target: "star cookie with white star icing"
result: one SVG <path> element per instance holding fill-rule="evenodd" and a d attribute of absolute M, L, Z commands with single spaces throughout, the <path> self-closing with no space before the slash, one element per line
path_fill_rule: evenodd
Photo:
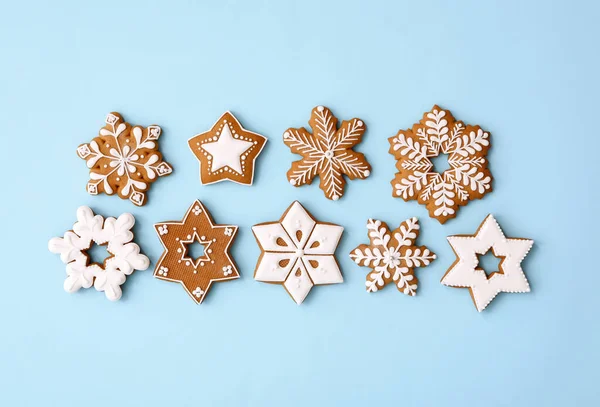
<path fill-rule="evenodd" d="M 521 263 L 528 253 L 534 243 L 532 239 L 516 238 L 506 238 L 504 234 L 494 217 L 490 214 L 485 219 L 474 235 L 455 235 L 447 238 L 457 258 L 453 264 L 442 278 L 441 283 L 447 286 L 463 288 L 468 288 L 476 308 L 480 313 L 500 292 L 515 293 L 530 292 L 530 287 L 526 277 L 521 267 Z M 497 271 L 487 274 L 479 265 L 478 255 L 484 255 L 491 250 L 494 256 L 501 259 Z"/>
<path fill-rule="evenodd" d="M 299 202 L 295 201 L 286 211 L 279 221 L 259 224 L 252 227 L 253 232 L 261 250 L 254 277 L 258 281 L 283 285 L 294 301 L 298 304 L 302 303 L 314 285 L 320 285 L 342 283 L 343 278 L 334 254 L 343 231 L 343 227 L 329 223 L 317 222 Z"/>
<path fill-rule="evenodd" d="M 252 185 L 254 176 L 255 161 L 265 145 L 267 138 L 259 134 L 244 129 L 232 113 L 226 111 L 217 121 L 209 131 L 197 135 L 188 140 L 189 147 L 200 162 L 200 179 L 202 184 L 210 184 L 226 180 L 247 185 Z"/>
<path fill-rule="evenodd" d="M 208 212 L 200 201 L 196 200 L 190 207 L 181 221 L 171 221 L 156 223 L 155 228 L 159 238 L 165 249 L 163 254 L 156 265 L 154 276 L 159 279 L 174 282 L 179 282 L 194 301 L 199 304 L 203 301 L 210 288 L 212 283 L 236 279 L 240 277 L 235 264 L 229 253 L 230 247 L 236 235 L 238 227 L 233 225 L 225 225 L 215 224 Z M 203 246 L 203 253 L 199 256 L 195 257 L 191 250 L 191 246 L 197 243 Z"/>
<path fill-rule="evenodd" d="M 320 179 L 320 187 L 324 192 L 327 199 L 337 200 L 343 195 L 346 182 L 343 175 L 345 175 L 350 179 L 365 179 L 370 175 L 371 167 L 362 153 L 355 152 L 353 148 L 361 141 L 366 129 L 365 123 L 357 118 L 342 122 L 338 129 L 338 121 L 329 108 L 318 106 L 312 110 L 309 122 L 312 129 L 312 134 L 305 128 L 290 128 L 283 133 L 284 142 L 294 153 L 303 156 L 300 160 L 294 161 L 287 173 L 287 177 L 290 184 L 297 187 L 311 183 L 317 175 Z"/>

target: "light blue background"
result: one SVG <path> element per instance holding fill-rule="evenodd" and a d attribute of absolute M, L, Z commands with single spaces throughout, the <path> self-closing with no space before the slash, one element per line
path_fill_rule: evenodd
<path fill-rule="evenodd" d="M 3 2 L 0 20 L 2 147 L 0 211 L 4 261 L 0 283 L 0 406 L 206 405 L 237 406 L 375 405 L 390 406 L 531 406 L 598 405 L 600 271 L 597 266 L 598 222 L 598 67 L 598 2 L 568 1 L 303 1 L 125 2 Z M 495 192 L 461 209 L 457 218 L 442 226 L 420 205 L 392 198 L 389 183 L 396 169 L 386 139 L 417 121 L 436 102 L 469 124 L 479 124 L 492 133 L 491 165 Z M 345 278 L 344 284 L 316 288 L 298 308 L 281 287 L 256 282 L 251 278 L 259 252 L 249 226 L 276 219 L 297 198 L 318 218 L 347 228 L 337 253 Z M 71 228 L 79 205 L 88 205 L 106 217 L 133 212 L 137 241 L 154 264 L 128 278 L 122 302 L 111 303 L 92 288 L 70 295 L 63 291 L 64 264 L 47 250 L 47 240 Z M 243 278 L 214 286 L 205 303 L 196 307 L 181 286 L 152 278 L 152 270 L 163 249 L 151 225 L 159 221 L 179 219 L 196 197 L 207 205 L 217 222 L 237 224 L 241 228 L 232 252 Z M 131 123 L 162 125 L 161 150 L 176 172 L 152 185 L 148 205 L 140 209 L 116 197 L 87 195 L 88 171 L 74 149 L 95 136 L 109 110 L 121 112 Z M 374 167 L 369 180 L 350 182 L 342 201 L 327 201 L 317 184 L 293 189 L 284 176 L 294 157 L 280 138 L 286 127 L 306 125 L 312 106 L 327 105 L 341 118 L 361 117 L 369 130 L 360 147 Z M 509 236 L 534 238 L 536 244 L 523 265 L 533 290 L 528 294 L 502 294 L 481 314 L 476 312 L 467 290 L 447 288 L 438 282 L 455 258 L 445 236 L 473 232 L 488 213 L 493 213 Z M 366 238 L 365 220 L 373 216 L 394 225 L 412 215 L 422 222 L 420 242 L 438 253 L 438 261 L 416 272 L 421 282 L 417 298 L 409 298 L 390 286 L 374 295 L 364 292 L 367 269 L 354 265 L 347 253 Z M 269 136 L 252 188 L 229 183 L 200 186 L 197 161 L 187 148 L 187 138 L 206 130 L 226 109 L 234 112 L 246 128 Z"/>

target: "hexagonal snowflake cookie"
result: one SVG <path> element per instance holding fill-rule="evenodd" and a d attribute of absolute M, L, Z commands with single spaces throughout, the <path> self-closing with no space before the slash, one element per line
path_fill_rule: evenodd
<path fill-rule="evenodd" d="M 297 304 L 302 303 L 314 285 L 321 285 L 343 283 L 343 278 L 334 254 L 343 231 L 343 227 L 333 224 L 315 221 L 312 215 L 296 200 L 285 212 L 279 221 L 259 224 L 252 227 L 254 235 L 261 250 L 254 276 L 257 281 L 282 285 Z"/>
<path fill-rule="evenodd" d="M 108 299 L 112 301 L 120 300 L 122 294 L 121 286 L 126 280 L 126 276 L 131 274 L 136 270 L 146 270 L 149 265 L 149 258 L 141 254 L 139 246 L 132 242 L 134 236 L 131 230 L 135 222 L 134 216 L 128 213 L 123 214 L 116 219 L 111 217 L 105 219 L 99 215 L 95 215 L 89 207 L 83 206 L 77 209 L 77 221 L 74 225 L 72 230 L 66 232 L 62 238 L 58 237 L 52 238 L 49 242 L 48 247 L 51 252 L 59 254 L 62 261 L 66 264 L 67 277 L 64 283 L 64 290 L 71 293 L 83 288 L 89 288 L 93 285 L 97 291 L 103 291 Z M 110 256 L 105 259 L 103 264 L 92 263 L 88 251 L 94 243 L 100 245 L 106 245 Z"/>
<path fill-rule="evenodd" d="M 404 201 L 416 200 L 427 207 L 430 216 L 443 224 L 449 219 L 456 217 L 459 206 L 463 206 L 473 199 L 480 199 L 492 190 L 492 177 L 488 169 L 487 154 L 490 144 L 490 133 L 483 130 L 480 126 L 466 125 L 461 121 L 456 121 L 449 110 L 445 110 L 435 105 L 430 112 L 425 113 L 420 122 L 413 125 L 412 129 L 400 130 L 396 136 L 389 138 L 390 152 L 397 160 L 396 166 L 399 171 L 391 182 L 394 197 L 401 197 Z M 441 154 L 447 155 L 449 168 L 442 173 L 436 172 L 431 159 Z"/>
<path fill-rule="evenodd" d="M 76 150 L 79 157 L 86 160 L 86 164 L 90 171 L 90 180 L 87 185 L 87 190 L 92 196 L 103 192 L 109 195 L 116 193 L 123 199 L 128 199 L 137 206 L 143 206 L 146 202 L 146 192 L 152 183 L 160 177 L 172 174 L 172 168 L 163 158 L 158 149 L 158 139 L 161 134 L 161 128 L 155 124 L 145 128 L 140 126 L 133 126 L 126 122 L 119 113 L 113 112 L 106 116 L 106 125 L 100 129 L 99 136 L 95 137 L 90 143 L 80 145 Z"/>
<path fill-rule="evenodd" d="M 418 281 L 413 268 L 427 266 L 436 259 L 436 255 L 425 246 L 417 246 L 416 242 L 420 228 L 417 218 L 413 217 L 401 223 L 397 229 L 391 231 L 386 223 L 377 220 L 369 219 L 367 225 L 369 244 L 361 244 L 350 253 L 350 257 L 359 265 L 373 269 L 367 276 L 365 284 L 367 292 L 376 292 L 392 281 L 399 291 L 410 296 L 415 296 L 418 286 Z"/>

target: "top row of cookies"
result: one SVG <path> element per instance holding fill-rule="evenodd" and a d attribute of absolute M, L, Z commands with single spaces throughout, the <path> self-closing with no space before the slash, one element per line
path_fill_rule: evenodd
<path fill-rule="evenodd" d="M 455 119 L 449 110 L 444 110 L 436 105 L 409 129 L 400 131 L 389 139 L 390 147 L 389 151 L 397 160 L 397 173 L 392 181 L 393 195 L 406 201 L 415 200 L 426 206 L 431 217 L 443 223 L 456 216 L 458 208 L 473 199 L 479 199 L 492 190 L 492 180 L 486 157 L 490 144 L 490 134 L 477 125 L 467 125 Z M 139 206 L 146 204 L 146 191 L 158 177 L 169 175 L 173 170 L 159 151 L 157 142 L 162 130 L 156 125 L 144 127 L 127 123 L 120 114 L 112 112 L 107 116 L 105 125 L 91 142 L 79 146 L 76 153 L 86 161 L 90 174 L 87 191 L 94 195 L 104 192 L 110 195 L 115 193 Z M 357 117 L 338 124 L 338 120 L 328 108 L 318 105 L 312 110 L 309 122 L 312 132 L 303 127 L 287 129 L 283 134 L 283 140 L 293 153 L 301 155 L 301 159 L 293 162 L 287 174 L 290 184 L 297 187 L 311 183 L 317 175 L 320 179 L 320 187 L 328 199 L 337 200 L 344 194 L 345 175 L 350 179 L 365 179 L 370 175 L 371 167 L 363 154 L 353 151 L 353 147 L 359 143 L 366 130 L 365 122 Z M 255 162 L 267 140 L 265 136 L 244 129 L 232 113 L 226 112 L 216 122 L 211 129 L 188 140 L 189 147 L 200 162 L 200 179 L 202 184 L 210 184 L 226 180 L 248 185 L 252 185 Z M 432 158 L 441 154 L 447 155 L 449 168 L 440 174 L 434 170 Z"/>

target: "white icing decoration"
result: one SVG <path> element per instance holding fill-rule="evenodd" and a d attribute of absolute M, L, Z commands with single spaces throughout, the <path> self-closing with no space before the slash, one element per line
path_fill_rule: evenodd
<path fill-rule="evenodd" d="M 202 144 L 202 148 L 212 155 L 211 171 L 214 172 L 222 168 L 227 167 L 240 174 L 242 174 L 241 162 L 241 155 L 251 147 L 254 146 L 252 142 L 242 140 L 232 137 L 231 129 L 228 124 L 225 124 L 218 140 L 213 142 Z"/>
<path fill-rule="evenodd" d="M 506 238 L 496 220 L 492 215 L 488 215 L 480 227 L 478 233 L 474 236 L 449 236 L 448 240 L 457 256 L 458 260 L 442 279 L 442 284 L 454 287 L 465 287 L 470 289 L 477 310 L 481 312 L 500 292 L 515 293 L 530 292 L 530 287 L 520 264 L 529 251 L 533 244 L 533 240 Z M 496 256 L 505 257 L 501 263 L 502 273 L 494 273 L 489 279 L 484 270 L 478 268 L 477 254 L 484 254 L 491 248 Z"/>
<path fill-rule="evenodd" d="M 145 270 L 149 265 L 149 260 L 145 255 L 141 254 L 139 246 L 131 242 L 133 238 L 132 228 L 135 222 L 133 215 L 127 213 L 123 214 L 116 219 L 112 217 L 105 219 L 99 215 L 95 215 L 89 207 L 83 206 L 77 209 L 77 221 L 73 227 L 73 231 L 67 231 L 62 238 L 56 237 L 49 241 L 48 247 L 51 252 L 59 254 L 62 261 L 67 264 L 67 278 L 63 286 L 67 292 L 74 292 L 82 288 L 89 288 L 93 284 L 97 291 L 104 291 L 107 298 L 114 301 L 121 298 L 122 292 L 120 287 L 126 280 L 126 275 L 130 275 L 135 270 Z M 93 242 L 99 244 L 107 244 L 107 251 L 112 255 L 105 260 L 104 268 L 96 264 L 90 264 L 86 252 Z"/>
<path fill-rule="evenodd" d="M 284 283 L 284 285 L 296 303 L 300 304 L 314 285 L 341 283 L 343 279 L 334 255 L 335 250 L 343 231 L 343 227 L 335 225 L 316 223 L 297 200 L 290 207 L 281 221 L 253 226 L 252 230 L 263 252 L 255 273 L 255 279 L 259 281 Z M 319 243 L 317 247 L 311 248 L 315 241 Z M 311 261 L 317 263 L 314 268 Z"/>

